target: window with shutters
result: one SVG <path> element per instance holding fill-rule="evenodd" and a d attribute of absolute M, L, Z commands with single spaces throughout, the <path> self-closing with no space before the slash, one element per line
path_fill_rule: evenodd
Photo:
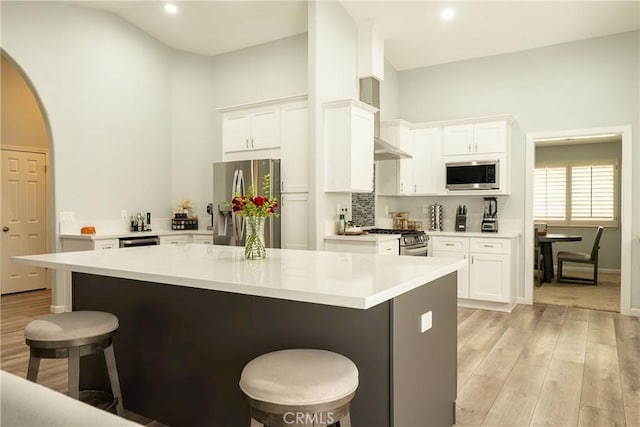
<path fill-rule="evenodd" d="M 611 227 L 618 227 L 618 206 L 617 202 L 618 168 L 616 160 L 596 163 L 586 164 L 571 163 L 564 165 L 557 165 L 536 168 L 534 172 L 534 220 L 546 222 L 550 225 L 567 226 L 586 226 L 601 225 Z"/>

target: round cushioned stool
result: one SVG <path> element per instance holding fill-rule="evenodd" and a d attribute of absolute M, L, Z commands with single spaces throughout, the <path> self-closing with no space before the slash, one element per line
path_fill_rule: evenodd
<path fill-rule="evenodd" d="M 251 427 L 265 425 L 271 427 L 302 425 L 320 426 L 334 424 L 339 422 L 341 427 L 350 427 L 350 403 L 358 386 L 358 370 L 352 361 L 342 355 L 324 350 L 308 349 L 287 349 L 262 355 L 249 362 L 243 369 L 239 385 L 246 397 L 250 407 Z"/>
<path fill-rule="evenodd" d="M 68 379 L 69 396 L 79 400 L 81 393 L 79 389 L 79 365 L 80 357 L 103 350 L 106 362 L 111 388 L 111 394 L 106 393 L 112 401 L 108 409 L 115 405 L 118 415 L 125 416 L 113 347 L 113 337 L 119 326 L 117 317 L 109 313 L 97 311 L 76 311 L 66 313 L 46 315 L 28 323 L 24 330 L 25 342 L 30 348 L 30 352 L 27 379 L 36 383 L 40 363 L 40 359 L 68 358 Z M 81 392 L 86 395 L 101 396 L 106 392 L 94 391 Z"/>

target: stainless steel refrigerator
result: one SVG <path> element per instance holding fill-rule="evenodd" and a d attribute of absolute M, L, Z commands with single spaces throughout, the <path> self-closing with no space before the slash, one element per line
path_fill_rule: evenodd
<path fill-rule="evenodd" d="M 246 194 L 250 185 L 253 185 L 254 191 L 262 195 L 262 182 L 264 174 L 270 174 L 270 192 L 269 197 L 276 197 L 280 204 L 280 159 L 262 159 L 254 160 L 223 162 L 213 163 L 213 230 L 214 244 L 223 245 L 244 246 L 246 236 L 246 226 L 243 216 L 233 215 L 229 203 L 235 193 Z M 281 248 L 281 233 L 280 223 L 284 218 L 271 216 L 265 221 L 265 247 L 276 248 Z M 280 206 L 275 212 L 281 214 Z"/>

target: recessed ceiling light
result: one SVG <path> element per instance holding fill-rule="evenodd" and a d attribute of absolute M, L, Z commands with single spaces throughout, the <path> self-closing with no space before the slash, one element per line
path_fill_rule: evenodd
<path fill-rule="evenodd" d="M 455 11 L 451 8 L 447 8 L 443 10 L 442 10 L 440 15 L 441 19 L 446 20 L 451 20 L 455 15 Z"/>
<path fill-rule="evenodd" d="M 177 14 L 178 10 L 177 6 L 175 4 L 171 3 L 166 3 L 164 6 L 165 11 L 170 14 Z"/>

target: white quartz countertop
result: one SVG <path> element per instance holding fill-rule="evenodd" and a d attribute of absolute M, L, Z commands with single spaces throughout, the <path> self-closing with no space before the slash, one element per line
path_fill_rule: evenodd
<path fill-rule="evenodd" d="M 58 237 L 64 239 L 99 240 L 136 237 L 155 236 L 187 235 L 213 235 L 213 231 L 203 230 L 151 230 L 153 231 L 135 232 L 127 232 L 95 234 L 88 234 L 72 233 L 62 234 Z"/>
<path fill-rule="evenodd" d="M 267 258 L 262 260 L 244 260 L 244 248 L 212 245 L 187 244 L 183 245 L 164 245 L 122 248 L 109 250 L 70 252 L 12 257 L 13 262 L 17 263 L 84 273 L 259 296 L 353 308 L 366 309 L 405 293 L 464 267 L 467 263 L 465 259 L 433 257 L 396 257 L 380 255 L 334 252 L 278 249 L 267 249 Z"/>
<path fill-rule="evenodd" d="M 429 236 L 457 237 L 469 237 L 492 238 L 515 238 L 520 236 L 520 233 L 516 232 L 466 232 L 444 231 L 424 231 Z"/>
<path fill-rule="evenodd" d="M 371 242 L 380 242 L 392 240 L 397 240 L 402 236 L 399 234 L 364 234 L 360 235 L 325 235 L 324 240 L 354 241 Z"/>

